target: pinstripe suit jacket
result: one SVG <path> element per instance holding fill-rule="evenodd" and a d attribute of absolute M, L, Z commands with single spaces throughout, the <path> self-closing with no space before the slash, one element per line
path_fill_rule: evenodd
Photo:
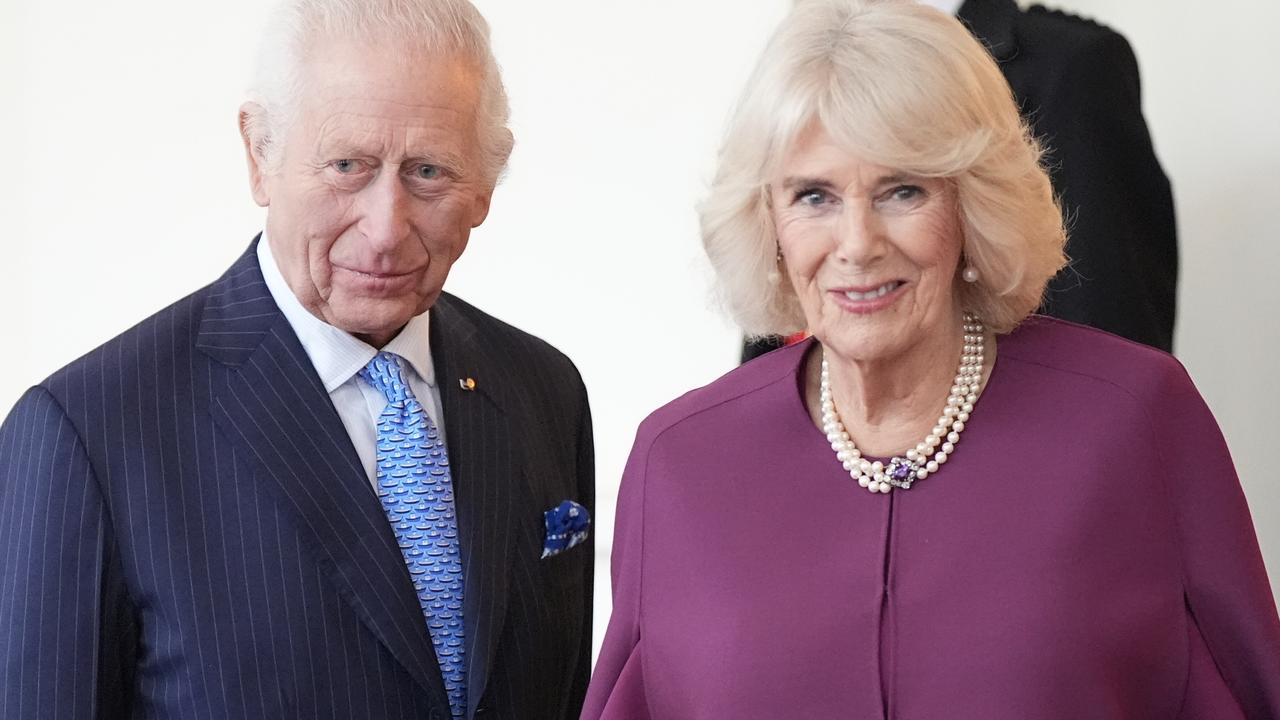
<path fill-rule="evenodd" d="M 69 365 L 24 394 L 0 429 L 0 718 L 447 718 L 449 707 L 427 629 L 395 539 L 336 411 L 293 332 L 267 291 L 252 246 L 223 277 Z M 573 365 L 552 347 L 444 294 L 432 310 L 431 343 L 441 388 L 465 570 L 470 716 L 542 719 L 577 718 L 590 668 L 592 548 L 590 543 L 542 561 L 543 511 L 568 498 L 593 506 L 593 451 L 585 389 Z M 475 378 L 476 390 L 463 391 L 456 378 Z"/>

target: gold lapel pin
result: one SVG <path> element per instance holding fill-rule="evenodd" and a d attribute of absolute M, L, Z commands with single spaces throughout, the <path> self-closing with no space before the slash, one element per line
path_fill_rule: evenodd
<path fill-rule="evenodd" d="M 472 378 L 468 377 L 464 379 L 459 379 L 459 384 L 462 389 L 468 391 L 473 391 L 476 386 L 476 381 Z"/>

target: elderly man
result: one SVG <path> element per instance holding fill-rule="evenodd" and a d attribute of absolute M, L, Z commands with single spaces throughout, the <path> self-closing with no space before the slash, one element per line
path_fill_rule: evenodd
<path fill-rule="evenodd" d="M 506 102 L 483 18 L 464 0 L 293 0 L 280 10 L 264 45 L 255 94 L 240 113 L 254 199 L 268 210 L 265 232 L 222 277 L 68 366 L 25 393 L 0 430 L 0 718 L 577 718 L 590 664 L 592 552 L 587 526 L 593 498 L 592 436 L 585 389 L 572 363 L 546 344 L 441 291 L 450 268 L 488 212 L 490 197 L 511 148 Z"/>

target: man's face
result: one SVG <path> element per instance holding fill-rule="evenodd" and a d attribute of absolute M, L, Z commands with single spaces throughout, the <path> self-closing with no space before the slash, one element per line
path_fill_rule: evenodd
<path fill-rule="evenodd" d="M 381 348 L 413 317 L 433 306 L 451 267 L 464 250 L 471 230 L 485 219 L 492 187 L 483 176 L 477 137 L 478 76 L 471 64 L 446 56 L 427 56 L 392 47 L 315 43 L 310 54 L 320 58 L 309 64 L 292 126 L 285 133 L 278 163 L 272 168 L 250 154 L 255 199 L 268 208 L 267 237 L 282 274 L 302 305 L 322 320 Z"/>

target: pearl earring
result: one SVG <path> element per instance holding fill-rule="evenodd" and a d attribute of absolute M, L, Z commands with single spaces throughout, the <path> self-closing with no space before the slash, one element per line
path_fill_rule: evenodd
<path fill-rule="evenodd" d="M 779 248 L 776 252 L 774 267 L 768 272 L 767 277 L 768 282 L 772 285 L 778 285 L 781 281 L 781 277 L 780 266 L 783 260 L 781 253 Z"/>
<path fill-rule="evenodd" d="M 980 278 L 980 273 L 978 269 L 971 265 L 967 265 L 962 272 L 962 279 L 968 283 L 976 283 Z"/>

